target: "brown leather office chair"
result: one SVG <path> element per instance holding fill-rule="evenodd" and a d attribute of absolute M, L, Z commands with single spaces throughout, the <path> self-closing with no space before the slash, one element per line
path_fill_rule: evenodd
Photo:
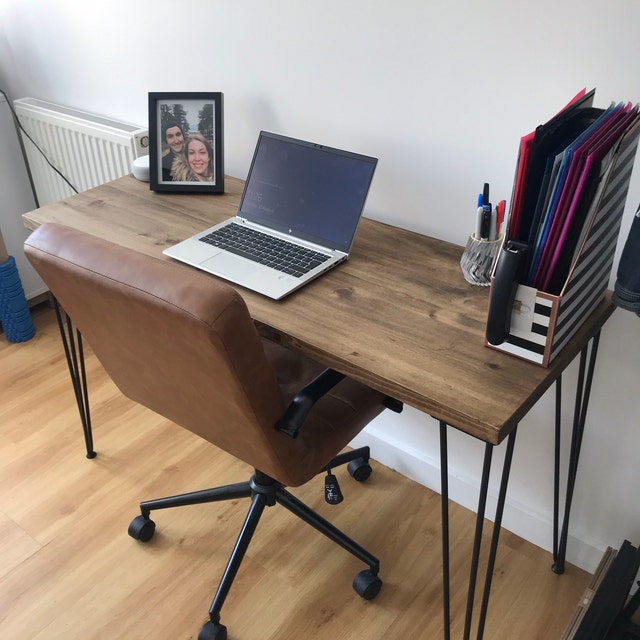
<path fill-rule="evenodd" d="M 355 577 L 353 587 L 362 598 L 373 599 L 381 587 L 376 558 L 292 495 L 283 487 L 301 485 L 322 471 L 327 470 L 327 499 L 336 502 L 342 499 L 330 468 L 348 462 L 352 477 L 362 481 L 370 475 L 369 450 L 364 448 L 339 454 L 352 438 L 383 409 L 384 396 L 277 344 L 260 338 L 242 297 L 231 287 L 205 274 L 168 261 L 156 259 L 58 224 L 43 224 L 25 243 L 26 255 L 89 344 L 114 382 L 126 396 L 153 410 L 251 465 L 256 471 L 247 482 L 140 503 L 141 513 L 131 523 L 128 534 L 144 542 L 152 537 L 155 527 L 149 512 L 158 509 L 245 497 L 251 498 L 251 506 L 211 606 L 208 620 L 200 630 L 199 640 L 226 639 L 226 627 L 220 623 L 220 611 L 265 506 L 281 504 L 369 566 Z"/>

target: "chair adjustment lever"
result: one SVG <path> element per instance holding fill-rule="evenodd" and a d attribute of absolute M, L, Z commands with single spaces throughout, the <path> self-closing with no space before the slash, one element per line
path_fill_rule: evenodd
<path fill-rule="evenodd" d="M 337 505 L 344 500 L 337 478 L 331 473 L 330 467 L 327 467 L 327 475 L 325 478 L 325 500 L 328 504 Z"/>

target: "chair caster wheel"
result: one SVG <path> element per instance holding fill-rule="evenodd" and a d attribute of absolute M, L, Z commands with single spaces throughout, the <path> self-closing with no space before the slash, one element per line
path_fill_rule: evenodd
<path fill-rule="evenodd" d="M 198 640 L 227 640 L 227 630 L 225 626 L 220 624 L 216 624 L 211 621 L 207 621 L 202 627 L 198 635 Z"/>
<path fill-rule="evenodd" d="M 382 581 L 372 570 L 363 570 L 354 577 L 353 586 L 354 590 L 365 600 L 372 600 L 379 592 L 382 586 Z"/>
<path fill-rule="evenodd" d="M 348 463 L 347 468 L 349 473 L 356 481 L 361 482 L 367 480 L 370 476 L 372 472 L 372 468 L 364 458 L 359 458 Z"/>
<path fill-rule="evenodd" d="M 155 530 L 155 523 L 147 517 L 140 515 L 133 519 L 128 528 L 128 534 L 133 538 L 140 541 L 145 542 L 149 541 L 153 537 Z"/>

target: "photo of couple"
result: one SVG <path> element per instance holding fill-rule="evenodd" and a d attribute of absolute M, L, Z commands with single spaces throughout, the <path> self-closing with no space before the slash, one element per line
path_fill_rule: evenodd
<path fill-rule="evenodd" d="M 160 104 L 160 118 L 162 130 L 162 180 L 166 182 L 215 182 L 214 155 L 212 142 L 213 138 L 213 104 L 188 105 L 188 111 L 183 104 Z M 187 116 L 193 117 L 197 113 L 197 121 L 188 121 Z"/>
<path fill-rule="evenodd" d="M 156 133 L 155 155 L 156 161 L 156 186 L 162 190 L 205 190 L 218 191 L 223 189 L 214 189 L 218 181 L 222 182 L 221 117 L 215 110 L 221 110 L 221 104 L 212 96 L 195 97 L 195 94 L 165 94 L 163 99 L 153 100 L 150 104 L 150 115 L 155 115 L 155 126 L 149 128 Z"/>

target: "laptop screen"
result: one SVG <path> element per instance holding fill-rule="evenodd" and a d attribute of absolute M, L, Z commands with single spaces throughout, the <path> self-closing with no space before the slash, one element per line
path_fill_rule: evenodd
<path fill-rule="evenodd" d="M 241 201 L 238 215 L 258 224 L 331 248 L 347 252 L 351 246 L 365 202 L 377 162 L 375 158 L 261 131 Z"/>

